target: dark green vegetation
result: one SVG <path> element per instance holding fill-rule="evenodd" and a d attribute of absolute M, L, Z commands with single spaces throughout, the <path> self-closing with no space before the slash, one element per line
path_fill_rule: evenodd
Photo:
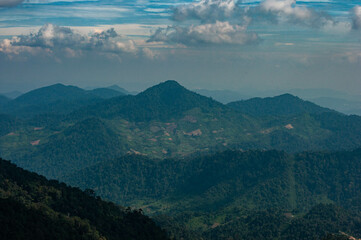
<path fill-rule="evenodd" d="M 290 94 L 284 94 L 276 97 L 260 98 L 254 98 L 247 100 L 242 101 L 232 102 L 227 105 L 245 114 L 256 116 L 296 116 L 302 114 L 318 114 L 326 112 L 334 112 L 334 111 L 321 107 L 315 104 L 308 101 L 304 101 L 301 99 Z"/>
<path fill-rule="evenodd" d="M 274 149 L 292 152 L 308 150 L 336 150 L 351 149 L 361 146 L 361 117 L 344 115 L 289 95 L 283 95 L 275 98 L 255 99 L 239 103 L 225 105 L 190 91 L 181 86 L 176 81 L 166 81 L 135 96 L 130 95 L 103 99 L 111 96 L 100 98 L 90 92 L 71 86 L 56 85 L 32 91 L 8 103 L 18 105 L 11 115 L 2 115 L 0 143 L 0 155 L 15 162 L 20 166 L 43 174 L 48 177 L 60 177 L 90 165 L 130 153 L 159 158 L 182 157 L 201 152 L 208 153 L 228 149 Z M 17 110 L 21 111 L 20 115 L 15 114 Z M 44 114 L 34 116 L 35 112 Z M 1 112 L 6 112 L 6 108 Z"/>
<path fill-rule="evenodd" d="M 94 192 L 90 190 L 84 192 L 76 188 L 72 188 L 53 180 L 49 181 L 43 177 L 36 174 L 25 171 L 19 168 L 7 161 L 0 159 L 0 239 L 67 239 L 100 239 L 104 240 L 119 239 L 167 239 L 166 234 L 149 218 L 145 216 L 138 210 L 132 210 L 123 208 L 107 202 L 102 201 L 99 197 L 94 197 Z"/>
<path fill-rule="evenodd" d="M 0 156 L 10 159 L 20 166 L 84 189 L 91 188 L 102 197 L 120 204 L 141 208 L 148 214 L 154 216 L 159 224 L 168 230 L 170 236 L 180 239 L 307 239 L 336 238 L 341 231 L 360 238 L 361 186 L 361 150 L 353 150 L 361 147 L 361 117 L 345 115 L 319 106 L 288 94 L 272 98 L 247 100 L 226 105 L 187 90 L 174 81 L 167 81 L 136 95 L 119 95 L 109 88 L 87 91 L 75 87 L 58 85 L 33 91 L 8 102 L 6 106 L 17 103 L 21 108 L 12 112 L 4 106 L 0 120 Z M 27 205 L 22 208 L 10 198 L 3 203 L 10 209 L 18 208 L 27 214 L 42 214 Z M 105 237 L 104 232 L 87 217 L 76 215 L 81 219 L 88 219 L 91 232 Z M 56 231 L 49 218 L 49 229 Z M 66 223 L 66 229 L 72 229 L 73 225 Z M 75 103 L 68 107 L 69 102 Z"/>
<path fill-rule="evenodd" d="M 140 156 L 131 155 L 118 159 L 104 162 L 67 177 L 65 181 L 83 188 L 90 187 L 103 197 L 121 203 L 140 207 L 149 214 L 158 215 L 157 221 L 175 236 L 191 239 L 199 234 L 208 239 L 227 239 L 232 236 L 236 239 L 319 239 L 329 233 L 337 233 L 341 231 L 361 238 L 361 150 L 330 153 L 320 152 L 292 154 L 276 151 L 228 151 L 208 156 L 203 156 L 180 160 L 175 159 L 155 160 Z"/>
<path fill-rule="evenodd" d="M 20 96 L 13 100 L 4 102 L 3 97 L 0 97 L 0 112 L 13 115 L 17 115 L 25 117 L 33 116 L 39 114 L 47 114 L 51 113 L 62 114 L 68 113 L 83 106 L 100 102 L 105 99 L 108 99 L 114 97 L 124 96 L 125 94 L 112 89 L 104 88 L 100 88 L 89 91 L 73 86 L 67 86 L 60 84 L 56 84 L 51 86 L 40 88 L 29 92 Z"/>

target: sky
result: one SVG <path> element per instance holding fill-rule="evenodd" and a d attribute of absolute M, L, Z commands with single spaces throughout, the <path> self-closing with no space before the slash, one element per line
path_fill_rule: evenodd
<path fill-rule="evenodd" d="M 18 90 L 23 92 L 43 86 L 59 83 L 87 88 L 106 86 L 116 84 L 132 91 L 139 91 L 165 80 L 173 79 L 191 89 L 225 89 L 237 91 L 268 90 L 284 90 L 296 88 L 326 88 L 361 95 L 361 1 L 349 0 L 264 0 L 260 1 L 250 0 L 168 0 L 164 1 L 146 0 L 0 0 L 0 92 Z"/>

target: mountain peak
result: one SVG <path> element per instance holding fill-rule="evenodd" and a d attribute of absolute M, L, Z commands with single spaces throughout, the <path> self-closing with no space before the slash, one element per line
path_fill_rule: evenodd
<path fill-rule="evenodd" d="M 177 82 L 178 81 L 172 80 L 168 80 L 164 82 L 162 82 L 160 83 L 146 90 L 146 91 L 152 89 L 184 89 L 185 91 L 185 87 L 184 87 Z"/>

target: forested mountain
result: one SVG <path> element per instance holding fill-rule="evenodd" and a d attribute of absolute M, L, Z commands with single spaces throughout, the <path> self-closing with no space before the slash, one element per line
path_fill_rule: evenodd
<path fill-rule="evenodd" d="M 343 231 L 361 237 L 360 227 L 361 221 L 361 205 L 359 200 L 361 196 L 361 149 L 349 152 L 307 152 L 292 154 L 276 151 L 228 151 L 212 155 L 183 159 L 168 159 L 164 160 L 150 159 L 144 156 L 130 155 L 118 159 L 100 163 L 65 178 L 67 182 L 83 188 L 89 187 L 105 198 L 120 203 L 141 207 L 148 213 L 159 216 L 157 220 L 176 235 L 178 227 L 201 233 L 208 239 L 229 239 L 230 235 L 235 239 L 319 239 L 327 233 L 336 233 Z M 172 220 L 165 219 L 164 214 L 173 216 Z M 181 231 L 181 235 L 196 235 Z M 318 205 L 319 204 L 335 204 L 333 205 Z"/>
<path fill-rule="evenodd" d="M 56 114 L 68 113 L 82 106 L 102 100 L 100 98 L 94 95 L 88 93 L 84 90 L 80 88 L 73 86 L 67 86 L 60 84 L 56 84 L 50 86 L 37 89 L 24 94 L 11 101 L 3 107 L 2 111 L 9 114 L 24 116 L 32 116 L 37 114 L 48 113 L 58 113 Z"/>
<path fill-rule="evenodd" d="M 293 116 L 307 113 L 310 114 L 317 114 L 325 112 L 335 112 L 327 108 L 323 108 L 315 104 L 308 101 L 303 100 L 290 94 L 284 94 L 279 96 L 274 97 L 262 98 L 253 98 L 248 100 L 232 102 L 227 105 L 245 114 L 255 116 L 262 116 L 260 117 L 269 116 Z"/>
<path fill-rule="evenodd" d="M 3 104 L 2 98 L 0 98 L 0 112 L 27 117 L 39 114 L 50 114 L 48 113 L 64 114 L 72 112 L 72 111 L 81 107 L 101 102 L 102 100 L 126 95 L 114 89 L 103 88 L 99 88 L 87 91 L 78 87 L 72 86 L 66 86 L 62 84 L 56 84 L 49 86 L 40 88 L 21 95 L 13 100 L 9 100 Z"/>
<path fill-rule="evenodd" d="M 174 81 L 166 81 L 134 96 L 120 94 L 108 89 L 95 89 L 93 93 L 73 86 L 56 85 L 36 90 L 9 102 L 21 106 L 12 114 L 1 114 L 0 119 L 0 156 L 8 158 L 22 167 L 85 189 L 91 188 L 98 194 L 108 200 L 142 209 L 153 216 L 175 239 L 310 239 L 333 238 L 341 231 L 359 238 L 361 186 L 361 150 L 353 150 L 361 147 L 361 116 L 349 116 L 321 107 L 288 94 L 276 97 L 237 102 L 226 105 L 188 90 Z M 74 220 L 66 221 L 58 216 L 69 213 L 52 207 L 54 194 L 49 194 L 37 201 L 55 211 L 57 215 L 46 215 L 42 208 L 33 208 L 32 200 L 27 202 L 12 197 L 1 200 L 7 215 L 25 220 L 19 224 L 28 225 L 34 215 L 50 224 L 43 234 L 60 231 L 56 226 L 64 226 L 62 238 L 69 236 L 82 236 L 74 225 Z M 80 223 L 76 226 L 82 226 L 84 218 L 90 227 L 85 231 L 90 239 L 108 238 L 99 223 L 77 213 Z M 121 209 L 120 214 L 142 217 L 139 212 L 125 212 Z M 34 185 L 28 180 L 29 184 L 24 187 L 27 192 Z M 305 228 L 310 228 L 306 233 L 301 231 Z M 317 228 L 308 227 L 316 224 Z"/>
<path fill-rule="evenodd" d="M 91 106 L 86 107 L 71 114 L 75 117 L 80 118 L 84 117 L 95 116 L 109 119 L 110 118 L 121 117 L 127 120 L 137 122 L 145 122 L 155 120 L 165 121 L 175 118 L 181 117 L 184 112 L 195 108 L 199 108 L 203 111 L 210 111 L 210 112 L 226 108 L 223 104 L 217 102 L 211 99 L 192 92 L 186 89 L 175 81 L 170 80 L 155 86 L 154 86 L 135 96 L 129 96 L 121 98 L 117 98 Z"/>
<path fill-rule="evenodd" d="M 53 178 L 61 177 L 86 166 L 131 153 L 159 158 L 180 157 L 201 153 L 210 153 L 227 149 L 275 149 L 290 152 L 314 150 L 350 150 L 361 146 L 361 116 L 349 116 L 324 108 L 290 95 L 285 95 L 270 99 L 257 99 L 257 104 L 263 107 L 259 109 L 251 104 L 247 107 L 254 110 L 269 109 L 268 116 L 253 116 L 190 91 L 173 81 L 166 81 L 135 96 L 129 95 L 99 100 L 95 103 L 81 107 L 66 115 L 57 113 L 64 113 L 59 107 L 56 112 L 24 118 L 5 116 L 0 122 L 3 127 L 0 132 L 0 152 L 2 157 L 10 159 L 21 166 Z M 83 89 L 59 85 L 54 88 L 68 90 L 87 95 L 90 94 Z M 45 97 L 41 95 L 34 97 L 40 106 Z M 57 99 L 56 93 L 51 99 Z"/>
<path fill-rule="evenodd" d="M 31 172 L 25 171 L 19 168 L 7 161 L 0 159 L 0 235 L 1 239 L 94 239 L 104 240 L 107 239 L 127 239 L 131 240 L 136 239 L 167 239 L 166 234 L 150 219 L 143 215 L 141 211 L 126 209 L 111 203 L 102 201 L 99 197 L 94 197 L 94 193 L 89 190 L 84 192 L 76 188 L 71 188 L 64 184 L 53 180 L 49 181 L 43 177 Z"/>

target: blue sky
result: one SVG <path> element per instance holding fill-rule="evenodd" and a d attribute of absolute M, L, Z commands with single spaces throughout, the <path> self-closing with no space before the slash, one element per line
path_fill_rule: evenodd
<path fill-rule="evenodd" d="M 261 1 L 245 0 L 158 1 L 140 0 L 133 1 L 117 0 L 80 1 L 36 0 L 0 0 L 0 92 L 16 90 L 26 91 L 34 88 L 59 82 L 84 87 L 115 84 L 133 90 L 141 90 L 166 79 L 174 79 L 190 88 L 223 89 L 240 90 L 251 89 L 266 90 L 300 88 L 329 88 L 359 94 L 361 87 L 361 6 L 361 2 L 352 0 L 299 1 L 291 0 L 265 0 Z"/>

